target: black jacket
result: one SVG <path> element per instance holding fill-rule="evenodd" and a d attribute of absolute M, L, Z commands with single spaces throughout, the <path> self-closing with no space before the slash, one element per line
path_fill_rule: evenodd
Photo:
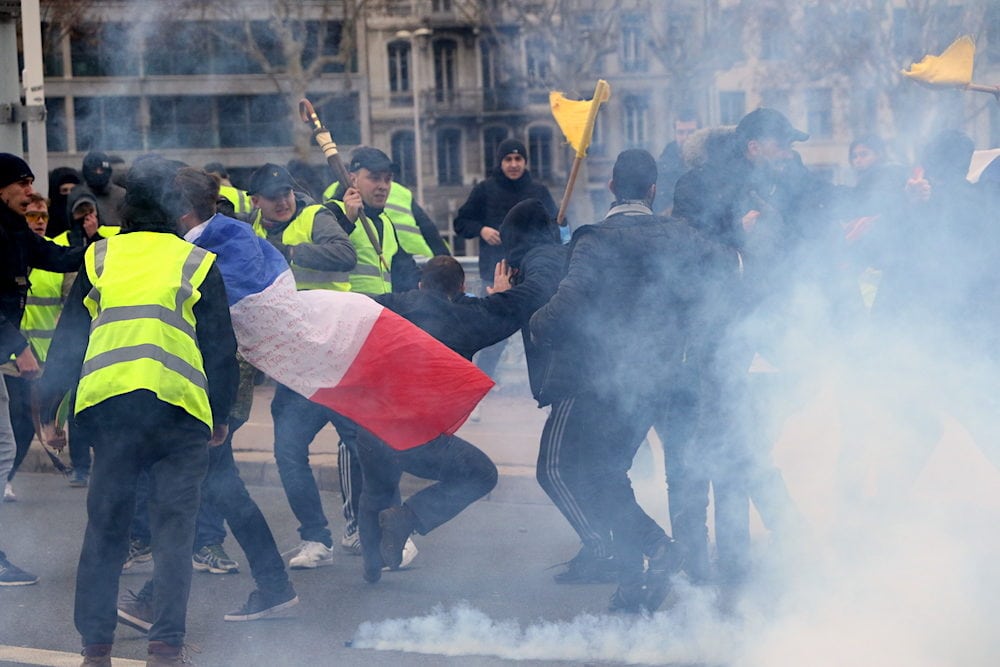
<path fill-rule="evenodd" d="M 540 200 L 554 220 L 558 209 L 549 191 L 545 185 L 532 179 L 530 173 L 526 171 L 523 176 L 515 181 L 509 180 L 498 167 L 490 177 L 475 185 L 465 202 L 457 212 L 454 222 L 455 232 L 465 238 L 478 238 L 483 227 L 499 228 L 506 215 L 514 205 L 524 200 L 532 198 Z M 488 283 L 492 283 L 495 265 L 506 256 L 504 244 L 493 246 L 481 241 L 479 255 L 479 267 L 481 279 Z"/>
<path fill-rule="evenodd" d="M 417 289 L 401 293 L 392 293 L 373 297 L 377 302 L 408 320 L 457 353 L 470 360 L 477 351 L 507 338 L 520 327 L 519 321 L 495 301 L 471 297 L 463 294 L 451 299 L 437 291 Z"/>
<path fill-rule="evenodd" d="M 550 401 L 584 393 L 590 393 L 616 400 L 659 395 L 671 380 L 681 360 L 690 336 L 704 327 L 715 295 L 735 277 L 738 265 L 735 254 L 707 241 L 682 222 L 652 215 L 647 207 L 636 204 L 613 207 L 605 221 L 576 230 L 571 244 L 568 271 L 551 300 L 530 318 L 531 335 L 538 345 L 558 351 L 559 357 L 551 368 L 543 392 Z"/>
<path fill-rule="evenodd" d="M 0 354 L 4 360 L 15 354 L 19 354 L 28 344 L 19 329 L 30 284 L 28 268 L 37 268 L 57 272 L 69 272 L 77 270 L 82 261 L 84 249 L 59 246 L 34 234 L 27 225 L 24 218 L 0 203 Z"/>

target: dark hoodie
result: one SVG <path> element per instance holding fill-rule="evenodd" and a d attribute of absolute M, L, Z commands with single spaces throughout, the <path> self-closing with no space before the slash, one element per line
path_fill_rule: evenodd
<path fill-rule="evenodd" d="M 81 184 L 81 175 L 77 170 L 70 167 L 59 167 L 50 171 L 49 180 L 49 207 L 50 219 L 46 231 L 46 236 L 54 238 L 69 228 L 66 205 L 68 196 L 60 194 L 60 187 L 65 183 Z"/>
<path fill-rule="evenodd" d="M 490 177 L 474 186 L 467 199 L 458 211 L 454 223 L 455 232 L 466 238 L 479 238 L 483 226 L 498 229 L 509 211 L 517 204 L 527 199 L 538 199 L 543 205 L 553 220 L 559 210 L 545 184 L 534 181 L 527 169 L 519 179 L 511 180 L 504 175 L 500 167 L 503 157 L 513 151 L 507 150 L 510 145 L 519 145 L 519 152 L 524 153 L 523 145 L 513 140 L 507 140 L 500 145 L 494 170 Z M 486 283 L 492 283 L 495 266 L 505 255 L 504 244 L 493 246 L 481 241 L 479 253 L 480 278 Z"/>
<path fill-rule="evenodd" d="M 73 211 L 78 205 L 88 202 L 92 204 L 97 211 L 99 225 L 103 223 L 101 216 L 101 211 L 96 198 L 86 185 L 78 185 L 70 191 L 66 198 L 66 204 L 64 208 L 64 214 L 68 222 L 68 235 L 69 245 L 74 247 L 86 245 L 90 242 L 100 237 L 96 235 L 91 238 L 86 238 L 82 225 L 82 220 L 74 220 Z"/>

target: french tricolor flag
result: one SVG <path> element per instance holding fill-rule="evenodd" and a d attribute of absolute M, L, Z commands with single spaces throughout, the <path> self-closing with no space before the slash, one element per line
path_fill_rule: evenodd
<path fill-rule="evenodd" d="M 411 449 L 440 435 L 454 433 L 494 383 L 474 365 L 408 321 L 361 294 L 321 290 L 297 291 L 292 273 L 281 254 L 265 240 L 256 236 L 247 224 L 219 214 L 187 238 L 197 245 L 216 254 L 227 292 L 233 324 L 241 355 L 251 364 L 293 390 L 357 422 L 397 450 Z"/>

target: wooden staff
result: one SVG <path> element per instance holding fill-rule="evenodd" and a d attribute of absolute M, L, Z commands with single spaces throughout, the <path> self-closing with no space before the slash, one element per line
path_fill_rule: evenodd
<path fill-rule="evenodd" d="M 332 169 L 340 182 L 346 187 L 350 184 L 350 176 L 341 159 L 336 145 L 329 130 L 322 125 L 311 102 L 304 97 L 299 104 L 300 115 L 303 121 L 313 129 L 313 135 Z M 358 220 L 366 234 L 378 257 L 380 265 L 385 272 L 390 270 L 383 253 L 382 247 L 372 222 L 366 216 L 362 207 L 358 212 Z"/>

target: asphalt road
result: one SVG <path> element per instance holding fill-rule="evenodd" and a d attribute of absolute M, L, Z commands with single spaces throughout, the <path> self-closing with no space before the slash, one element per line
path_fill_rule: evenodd
<path fill-rule="evenodd" d="M 302 601 L 292 618 L 228 624 L 221 619 L 224 613 L 240 606 L 254 585 L 246 567 L 238 574 L 222 576 L 195 572 L 188 614 L 188 641 L 198 646 L 197 665 L 489 665 L 512 664 L 504 659 L 464 655 L 456 657 L 346 647 L 362 623 L 422 616 L 439 607 L 447 610 L 464 602 L 494 619 L 515 620 L 522 624 L 567 620 L 582 612 L 603 613 L 612 586 L 559 586 L 552 582 L 550 566 L 573 555 L 577 543 L 568 526 L 552 506 L 478 502 L 452 522 L 425 537 L 416 536 L 420 553 L 411 570 L 386 574 L 377 586 L 362 581 L 360 558 L 340 553 L 331 567 L 291 573 Z M 19 502 L 0 507 L 2 546 L 13 562 L 40 575 L 39 585 L 0 588 L 0 658 L 18 658 L 0 664 L 79 665 L 79 638 L 71 622 L 75 568 L 85 522 L 84 490 L 72 489 L 56 474 L 29 473 L 17 476 Z M 281 549 L 291 548 L 297 541 L 294 521 L 280 488 L 254 487 L 250 491 L 265 512 Z M 113 656 L 144 661 L 146 644 L 143 634 L 119 625 Z M 324 492 L 326 511 L 339 531 L 339 497 Z M 120 588 L 140 588 L 148 571 L 123 575 Z M 231 538 L 225 545 L 231 555 L 245 565 L 243 554 Z M 64 654 L 38 653 L 34 658 L 11 647 L 27 647 Z M 517 664 L 581 664 L 577 661 L 528 661 Z"/>

